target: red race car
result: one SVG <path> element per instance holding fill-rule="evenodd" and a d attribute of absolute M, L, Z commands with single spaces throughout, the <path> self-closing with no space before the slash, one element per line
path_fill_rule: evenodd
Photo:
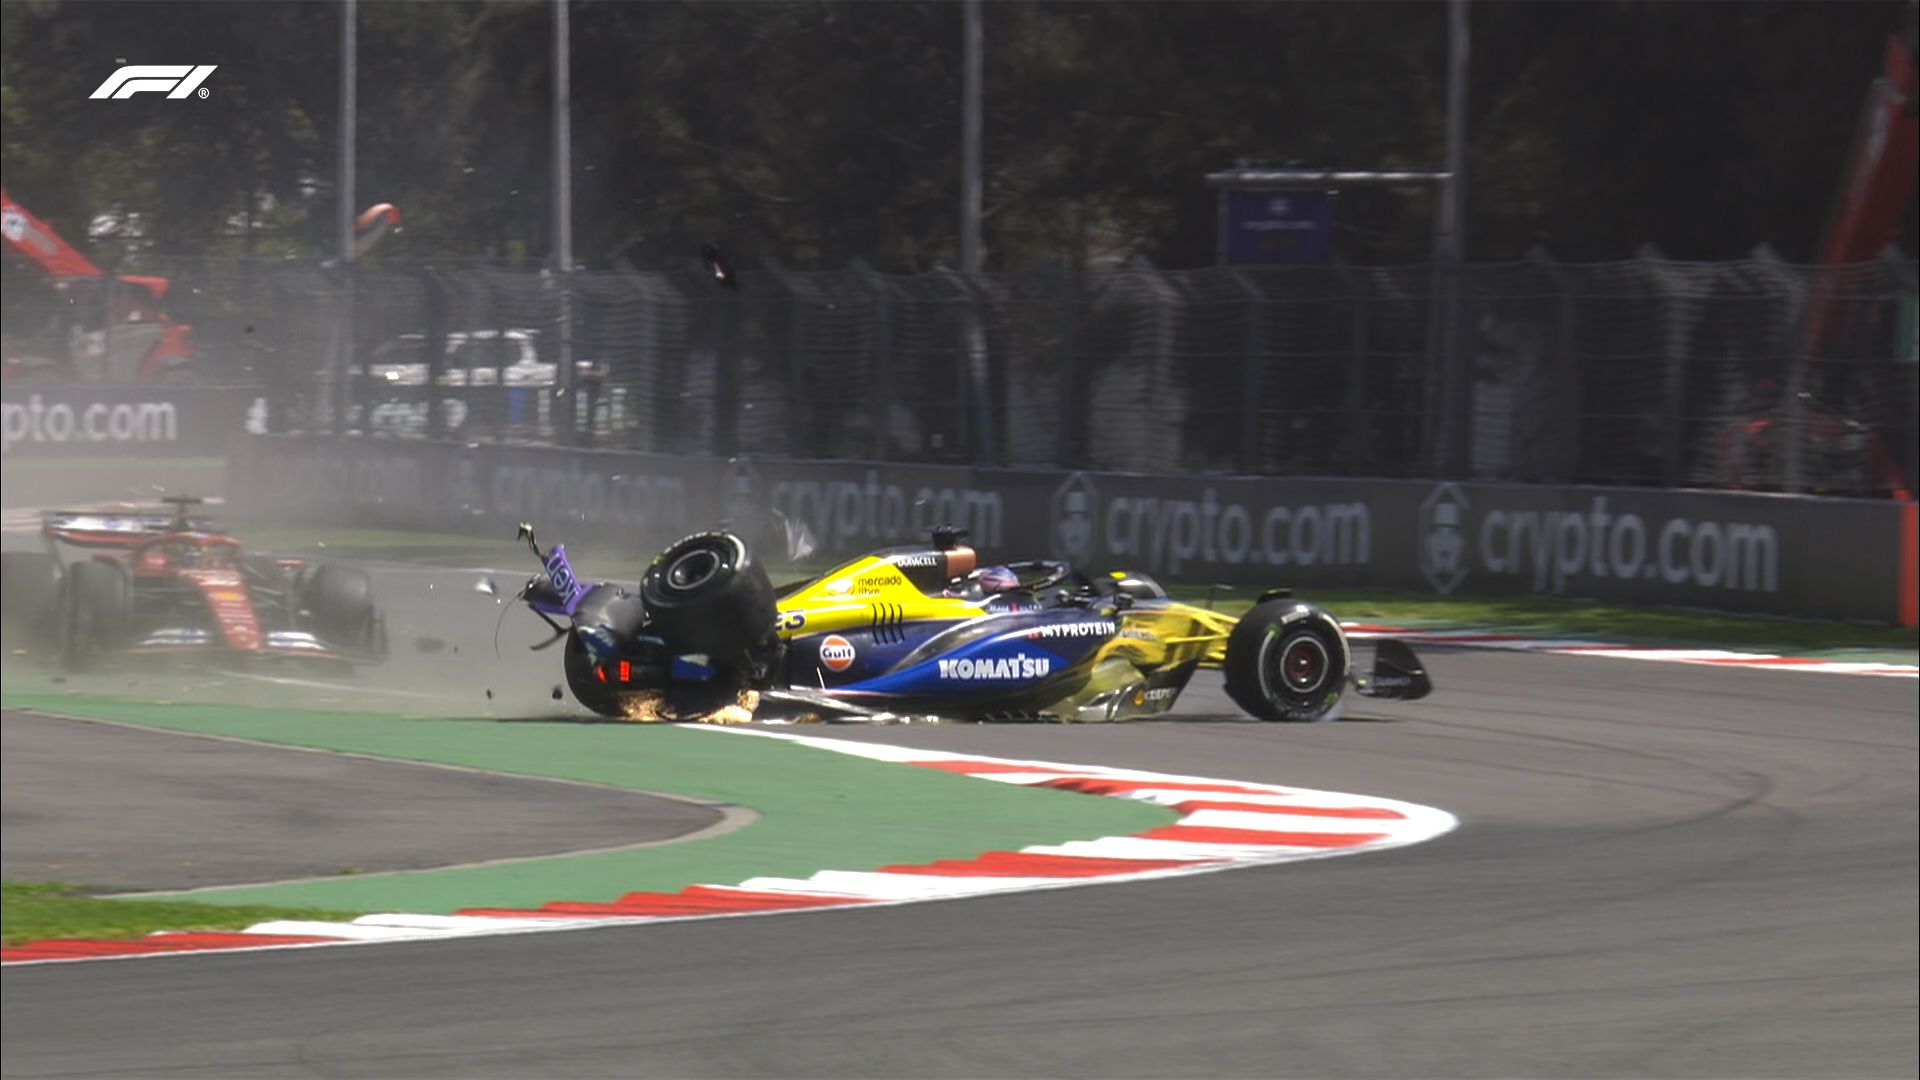
<path fill-rule="evenodd" d="M 236 540 L 188 513 L 201 499 L 175 496 L 160 500 L 170 507 L 45 512 L 41 529 L 46 553 L 7 553 L 5 571 L 10 626 L 34 635 L 51 629 L 59 661 L 70 670 L 86 670 L 112 655 L 204 651 L 232 659 L 275 658 L 357 663 L 382 661 L 386 652 L 385 628 L 369 576 L 361 569 L 339 564 L 245 553 Z"/>

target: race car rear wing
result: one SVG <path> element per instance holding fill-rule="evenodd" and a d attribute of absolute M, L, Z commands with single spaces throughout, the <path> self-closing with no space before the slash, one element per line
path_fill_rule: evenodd
<path fill-rule="evenodd" d="M 165 496 L 159 500 L 169 507 L 165 510 L 149 505 L 126 503 L 88 509 L 58 509 L 42 512 L 42 534 L 50 542 L 63 542 L 83 547 L 130 548 L 151 537 L 173 532 L 203 528 L 207 522 L 189 516 L 188 509 L 205 501 L 196 496 Z"/>
<path fill-rule="evenodd" d="M 174 527 L 176 517 L 172 514 L 136 511 L 123 512 L 55 510 L 42 514 L 42 533 L 47 539 L 90 547 L 131 547 L 152 536 L 161 534 Z"/>

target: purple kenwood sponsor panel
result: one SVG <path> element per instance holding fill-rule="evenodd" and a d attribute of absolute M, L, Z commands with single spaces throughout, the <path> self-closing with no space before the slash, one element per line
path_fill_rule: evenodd
<path fill-rule="evenodd" d="M 1893 503 L 1718 492 L 1324 479 L 1153 476 L 832 461 L 704 458 L 505 445 L 250 437 L 234 454 L 230 483 L 236 500 L 338 521 L 506 535 L 517 521 L 533 521 L 555 539 L 613 541 L 647 556 L 686 532 L 725 525 L 756 539 L 770 538 L 771 510 L 806 524 L 819 546 L 815 559 L 846 557 L 878 546 L 922 541 L 935 525 L 963 527 L 985 559 L 1061 558 L 1093 571 L 1136 569 L 1170 582 L 1480 594 L 1534 594 L 1772 614 L 1893 621 L 1898 573 L 1898 507 Z"/>

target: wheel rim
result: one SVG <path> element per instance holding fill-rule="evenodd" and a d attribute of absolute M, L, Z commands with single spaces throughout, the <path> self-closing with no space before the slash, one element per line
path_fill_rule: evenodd
<path fill-rule="evenodd" d="M 665 576 L 668 586 L 676 591 L 689 591 L 697 588 L 713 578 L 720 570 L 723 561 L 717 552 L 703 549 L 683 554 L 670 565 Z"/>
<path fill-rule="evenodd" d="M 1286 639 L 1282 644 L 1275 662 L 1280 681 L 1289 694 L 1306 695 L 1315 692 L 1325 683 L 1331 665 L 1325 645 L 1314 634 L 1302 633 Z"/>

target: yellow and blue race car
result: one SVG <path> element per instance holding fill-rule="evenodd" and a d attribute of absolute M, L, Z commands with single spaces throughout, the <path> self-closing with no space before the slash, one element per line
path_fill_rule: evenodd
<path fill-rule="evenodd" d="M 543 551 L 529 525 L 519 531 L 545 569 L 519 595 L 555 632 L 541 647 L 562 641 L 566 683 L 578 702 L 599 714 L 630 719 L 722 722 L 905 719 L 1115 721 L 1166 713 L 1200 667 L 1224 669 L 1227 695 L 1251 716 L 1268 722 L 1336 719 L 1349 687 L 1366 696 L 1407 700 L 1426 696 L 1432 686 L 1420 661 L 1402 641 L 1378 641 L 1371 675 L 1357 675 L 1347 638 L 1333 615 L 1280 589 L 1270 590 L 1239 617 L 1172 599 L 1155 581 L 1137 572 L 1084 573 L 1065 563 L 1044 559 L 985 566 L 957 529 L 934 529 L 928 543 L 886 548 L 853 559 L 821 574 L 776 589 L 746 539 L 727 531 L 699 533 L 672 545 L 649 565 L 636 590 L 578 579 L 561 544 Z"/>

